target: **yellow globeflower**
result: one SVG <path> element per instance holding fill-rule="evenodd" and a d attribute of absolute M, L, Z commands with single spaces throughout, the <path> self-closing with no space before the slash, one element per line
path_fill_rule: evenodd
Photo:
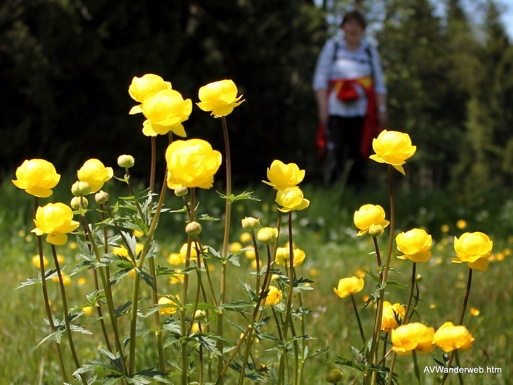
<path fill-rule="evenodd" d="M 244 243 L 248 243 L 252 241 L 252 236 L 250 232 L 243 232 L 240 236 L 240 242 Z"/>
<path fill-rule="evenodd" d="M 404 168 L 402 166 L 406 160 L 414 155 L 416 151 L 416 146 L 412 146 L 411 139 L 408 134 L 395 131 L 390 131 L 384 130 L 379 134 L 378 138 L 373 139 L 372 146 L 376 154 L 370 156 L 370 159 L 380 163 L 386 163 L 391 165 L 405 176 Z"/>
<path fill-rule="evenodd" d="M 199 325 L 199 323 L 197 322 L 195 322 L 192 324 L 191 333 L 197 333 L 201 332 Z"/>
<path fill-rule="evenodd" d="M 484 272 L 488 270 L 488 258 L 492 252 L 493 243 L 486 234 L 480 232 L 468 233 L 469 232 L 463 234 L 460 238 L 455 237 L 454 242 L 454 246 L 457 256 L 458 257 L 451 260 L 455 263 L 468 263 L 469 268 Z"/>
<path fill-rule="evenodd" d="M 333 289 L 336 294 L 341 298 L 345 298 L 351 294 L 354 294 L 359 292 L 363 289 L 364 285 L 364 281 L 362 278 L 358 278 L 353 276 L 354 277 L 344 278 L 339 280 L 338 287 Z"/>
<path fill-rule="evenodd" d="M 16 169 L 16 180 L 12 180 L 12 183 L 17 187 L 24 190 L 29 194 L 38 197 L 48 197 L 52 195 L 52 190 L 58 183 L 60 179 L 60 175 L 56 173 L 56 170 L 52 163 L 42 159 L 34 159 L 30 160 L 25 160 L 21 166 Z"/>
<path fill-rule="evenodd" d="M 366 204 L 361 206 L 359 210 L 355 211 L 354 216 L 354 222 L 356 226 L 360 231 L 357 235 L 360 236 L 366 235 L 369 231 L 370 226 L 381 226 L 384 228 L 389 225 L 389 221 L 385 220 L 385 211 L 380 205 Z"/>
<path fill-rule="evenodd" d="M 282 190 L 288 187 L 293 187 L 299 184 L 304 178 L 305 174 L 305 170 L 300 170 L 297 164 L 293 163 L 285 164 L 279 160 L 274 160 L 271 165 L 267 170 L 267 176 L 270 182 L 262 181 L 278 190 Z"/>
<path fill-rule="evenodd" d="M 93 310 L 92 306 L 86 306 L 88 307 L 83 307 L 82 310 L 85 316 L 91 316 L 93 312 Z"/>
<path fill-rule="evenodd" d="M 86 284 L 86 279 L 82 277 L 83 278 L 79 278 L 77 282 L 79 286 L 80 285 L 81 286 Z"/>
<path fill-rule="evenodd" d="M 480 314 L 480 310 L 476 308 L 473 307 L 469 309 L 469 313 L 470 312 L 472 316 L 479 316 Z"/>
<path fill-rule="evenodd" d="M 126 258 L 128 259 L 129 257 L 128 251 L 123 244 L 121 246 L 113 248 L 112 253 L 115 255 Z M 141 243 L 136 243 L 136 253 L 135 257 L 137 258 L 137 257 L 143 249 L 144 245 Z"/>
<path fill-rule="evenodd" d="M 182 257 L 181 253 L 171 253 L 168 257 L 168 263 L 174 266 L 180 265 L 184 264 L 186 257 L 185 259 L 185 255 L 183 256 Z"/>
<path fill-rule="evenodd" d="M 443 233 L 447 233 L 449 230 L 449 226 L 446 224 L 445 224 L 441 226 L 441 230 Z"/>
<path fill-rule="evenodd" d="M 255 259 L 256 257 L 256 253 L 253 247 L 249 248 L 245 252 L 245 256 L 249 259 Z M 257 262 L 255 261 L 254 261 L 255 263 Z"/>
<path fill-rule="evenodd" d="M 184 243 L 181 248 L 179 253 L 181 258 L 183 263 L 187 257 L 187 253 L 188 243 Z M 197 251 L 195 243 L 191 243 L 191 248 L 190 257 L 196 259 L 197 255 Z M 203 247 L 203 252 L 206 253 L 208 252 L 208 248 L 205 244 Z M 203 259 L 202 257 L 201 260 Z"/>
<path fill-rule="evenodd" d="M 68 238 L 66 234 L 71 232 L 79 227 L 79 222 L 72 220 L 73 216 L 73 213 L 70 207 L 62 203 L 50 203 L 37 209 L 35 222 L 36 228 L 31 231 L 40 236 L 44 234 L 48 234 L 47 238 L 47 242 L 56 245 L 64 245 L 67 241 Z"/>
<path fill-rule="evenodd" d="M 428 261 L 432 254 L 430 250 L 432 245 L 432 236 L 427 234 L 425 230 L 416 228 L 405 233 L 403 232 L 399 234 L 396 238 L 397 249 L 403 253 L 404 255 L 396 257 L 400 259 L 409 259 L 415 262 L 424 262 Z"/>
<path fill-rule="evenodd" d="M 276 251 L 276 263 L 279 265 L 285 265 L 289 266 L 290 262 L 288 262 L 290 253 L 289 247 L 278 247 Z M 293 249 L 293 253 L 294 257 L 293 262 L 293 267 L 298 266 L 303 263 L 306 256 L 304 251 L 300 249 L 296 248 L 297 249 Z"/>
<path fill-rule="evenodd" d="M 176 284 L 178 284 L 184 282 L 184 274 L 178 274 L 182 271 L 181 269 L 177 269 L 176 272 L 177 273 L 175 276 L 171 276 L 169 279 L 169 283 L 173 285 Z"/>
<path fill-rule="evenodd" d="M 264 227 L 258 231 L 257 235 L 257 239 L 261 242 L 265 244 L 273 244 L 277 238 L 278 236 L 278 228 Z"/>
<path fill-rule="evenodd" d="M 269 286 L 269 291 L 265 300 L 264 304 L 270 306 L 268 305 L 273 306 L 279 303 L 282 297 L 282 293 L 279 289 L 274 286 Z"/>
<path fill-rule="evenodd" d="M 229 251 L 233 253 L 234 253 L 242 249 L 242 244 L 238 242 L 234 242 L 230 244 L 229 245 Z"/>
<path fill-rule="evenodd" d="M 106 181 L 110 180 L 113 176 L 113 169 L 110 167 L 105 167 L 101 161 L 97 159 L 88 159 L 83 165 L 77 172 L 78 179 L 83 182 L 87 182 L 91 188 L 90 194 L 98 192 L 103 186 Z"/>
<path fill-rule="evenodd" d="M 159 311 L 161 315 L 165 314 L 172 315 L 177 312 L 176 303 L 170 299 L 166 297 L 161 297 L 158 302 L 158 305 L 172 305 L 174 306 L 164 307 L 159 310 Z"/>
<path fill-rule="evenodd" d="M 40 256 L 38 255 L 36 255 L 32 257 L 32 263 L 35 267 L 39 269 L 41 267 L 40 264 Z M 43 257 L 43 261 L 44 267 L 47 267 L 49 262 L 48 263 L 48 259 L 45 257 Z"/>
<path fill-rule="evenodd" d="M 436 332 L 434 336 L 434 340 L 435 344 L 446 352 L 450 352 L 457 349 L 466 350 L 470 348 L 474 339 L 470 333 L 465 326 L 454 326 L 452 322 L 445 322 Z"/>
<path fill-rule="evenodd" d="M 289 187 L 284 189 L 277 192 L 276 200 L 275 201 L 283 207 L 277 209 L 282 212 L 289 212 L 293 210 L 302 210 L 307 208 L 310 204 L 309 200 L 305 199 L 302 191 L 297 187 Z"/>
<path fill-rule="evenodd" d="M 187 137 L 186 133 L 182 123 L 188 119 L 192 111 L 192 101 L 189 99 L 184 100 L 181 94 L 175 90 L 169 89 L 165 89 L 152 96 L 145 99 L 142 106 L 143 114 L 147 119 L 143 124 L 143 134 L 147 136 L 165 135 L 170 132 L 182 137 Z"/>
<path fill-rule="evenodd" d="M 60 274 L 62 275 L 63 285 L 66 286 L 71 286 L 72 284 L 72 278 L 65 274 Z M 52 278 L 53 283 L 54 282 L 59 282 L 59 278 L 60 277 L 56 276 Z"/>
<path fill-rule="evenodd" d="M 252 261 L 252 268 L 255 269 L 257 268 L 257 261 L 258 260 L 254 259 Z"/>
<path fill-rule="evenodd" d="M 461 219 L 457 221 L 456 226 L 457 228 L 461 230 L 466 228 L 468 225 L 466 221 L 462 219 Z"/>
<path fill-rule="evenodd" d="M 426 326 L 421 323 L 411 323 L 399 327 L 392 331 L 392 343 L 394 352 L 400 355 L 406 355 L 415 350 L 420 353 L 430 353 L 434 348 L 434 329 Z"/>
<path fill-rule="evenodd" d="M 172 143 L 167 149 L 165 157 L 167 162 L 168 172 L 167 182 L 169 188 L 174 189 L 184 186 L 189 188 L 196 187 L 207 189 L 212 188 L 214 174 L 217 172 L 222 162 L 222 156 L 220 152 L 213 150 L 211 145 L 206 141 L 199 139 L 193 139 L 185 141 L 179 140 Z"/>
<path fill-rule="evenodd" d="M 153 96 L 160 91 L 168 89 L 172 89 L 171 83 L 163 80 L 160 76 L 153 74 L 146 74 L 141 77 L 134 77 L 132 81 L 128 91 L 130 95 L 133 99 L 141 104 L 135 106 L 130 110 L 129 114 L 134 114 L 142 112 L 142 103 L 148 98 Z"/>
<path fill-rule="evenodd" d="M 139 238 L 143 236 L 145 234 L 142 232 L 137 230 L 133 230 L 133 235 L 137 238 Z"/>
<path fill-rule="evenodd" d="M 232 112 L 234 108 L 241 104 L 245 100 L 241 100 L 242 96 L 237 97 L 237 88 L 235 84 L 232 80 L 221 80 L 206 85 L 200 88 L 199 93 L 200 102 L 196 104 L 204 111 L 209 112 L 216 118 L 226 116 Z"/>
<path fill-rule="evenodd" d="M 405 314 L 405 308 L 398 303 L 392 305 L 389 301 L 384 301 L 383 306 L 383 310 L 381 330 L 387 333 L 394 329 L 398 327 L 396 317 L 400 320 L 404 318 Z"/>

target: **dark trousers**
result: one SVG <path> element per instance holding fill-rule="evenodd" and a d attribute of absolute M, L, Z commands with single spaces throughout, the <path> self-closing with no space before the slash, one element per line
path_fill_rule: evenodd
<path fill-rule="evenodd" d="M 327 171 L 326 169 L 325 181 L 331 184 L 342 177 L 347 178 L 347 184 L 357 186 L 365 182 L 363 172 L 366 159 L 360 153 L 360 142 L 363 130 L 365 117 L 351 117 L 329 116 L 328 129 L 329 133 L 328 142 L 328 152 L 326 162 Z"/>

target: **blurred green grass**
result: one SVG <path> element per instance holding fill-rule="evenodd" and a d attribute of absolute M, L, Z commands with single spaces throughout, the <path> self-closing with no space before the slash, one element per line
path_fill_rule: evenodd
<path fill-rule="evenodd" d="M 509 251 L 513 246 L 513 202 L 506 192 L 497 192 L 478 203 L 466 207 L 455 197 L 441 190 L 429 193 L 405 191 L 398 186 L 398 231 L 406 231 L 413 227 L 425 227 L 434 238 L 433 256 L 428 263 L 419 264 L 417 270 L 423 278 L 420 284 L 421 301 L 418 309 L 422 322 L 436 328 L 446 321 L 456 321 L 460 312 L 466 283 L 466 266 L 450 263 L 453 255 L 452 238 L 466 231 L 482 231 L 493 236 L 495 259 L 486 273 L 475 272 L 469 305 L 480 310 L 479 317 L 466 313 L 465 323 L 476 340 L 472 349 L 461 354 L 462 367 L 489 366 L 502 368 L 502 374 L 465 375 L 465 384 L 508 384 L 513 373 L 513 310 L 512 305 L 513 281 L 510 277 L 513 264 Z M 386 183 L 363 191 L 355 191 L 338 184 L 330 188 L 311 185 L 304 186 L 303 191 L 311 203 L 309 209 L 293 214 L 294 241 L 307 255 L 304 265 L 298 268 L 298 275 L 312 279 L 314 290 L 303 292 L 303 299 L 312 312 L 307 318 L 307 334 L 317 339 L 308 342 L 310 351 L 329 346 L 330 352 L 306 363 L 305 384 L 325 384 L 325 374 L 336 356 L 351 358 L 351 345 L 359 346 L 360 338 L 350 301 L 338 298 L 332 290 L 340 278 L 355 275 L 357 270 L 374 268 L 373 244 L 369 237 L 357 238 L 352 220 L 353 212 L 365 203 L 381 204 L 388 214 Z M 0 384 L 58 384 L 60 378 L 52 344 L 44 344 L 34 351 L 34 347 L 48 334 L 39 284 L 15 291 L 20 282 L 36 277 L 36 270 L 31 264 L 31 257 L 36 254 L 35 236 L 31 235 L 34 199 L 14 187 L 10 181 L 3 181 L 0 208 L 0 230 L 2 273 L 0 316 L 0 354 L 2 358 Z M 240 220 L 245 216 L 258 216 L 264 226 L 273 226 L 276 220 L 275 192 L 264 186 L 247 186 L 242 190 L 236 186 L 233 192 L 254 191 L 261 201 L 243 201 L 234 203 L 231 241 L 237 241 L 241 233 Z M 156 237 L 162 252 L 156 263 L 167 267 L 167 254 L 177 252 L 186 239 L 184 231 L 185 218 L 183 214 L 164 213 Z M 81 362 L 100 358 L 96 348 L 103 343 L 98 321 L 93 317 L 84 317 L 81 324 L 95 333 L 94 338 L 75 334 Z M 242 256 L 240 269 L 229 264 L 228 302 L 243 297 L 239 279 L 253 285 L 251 262 Z M 84 271 L 73 277 L 73 284 L 68 290 L 70 307 L 86 303 L 85 295 L 93 290 L 91 271 Z M 222 218 L 224 201 L 212 190 L 198 192 L 199 212 Z M 152 335 L 138 337 L 138 369 L 154 366 L 157 361 Z M 220 222 L 204 222 L 203 242 L 218 249 L 222 239 Z M 401 384 L 414 384 L 412 357 L 398 357 L 396 369 Z M 392 264 L 399 272 L 391 272 L 390 278 L 406 284 L 409 280 L 411 263 L 393 258 Z M 114 287 L 114 298 L 118 306 L 131 298 L 131 284 L 129 278 Z M 49 200 L 68 202 L 71 196 L 66 186 L 71 186 L 72 179 L 65 176 Z M 276 360 L 273 352 L 265 352 L 273 346 L 268 340 L 258 345 L 255 354 L 260 363 L 271 364 Z M 66 257 L 67 273 L 79 262 L 76 251 L 64 246 L 57 250 Z M 114 204 L 116 197 L 128 195 L 121 183 L 111 182 L 105 186 Z M 56 309 L 56 316 L 62 318 L 57 284 L 48 281 L 50 297 Z M 386 299 L 393 302 L 407 303 L 408 290 L 390 289 Z M 360 312 L 365 330 L 369 337 L 375 311 L 370 307 Z M 440 360 L 440 349 L 431 354 L 418 356 L 421 372 L 425 365 L 435 365 L 433 356 Z M 166 294 L 178 294 L 180 285 L 169 285 L 165 277 L 159 280 L 159 290 Z M 365 289 L 355 297 L 363 309 L 363 296 L 373 292 L 374 281 L 365 277 Z M 151 301 L 149 288 L 144 286 L 142 294 L 142 312 L 148 312 Z M 169 193 L 165 206 L 175 210 L 184 206 L 181 200 Z M 354 370 L 341 367 L 345 374 L 343 383 L 357 383 L 358 374 Z M 227 324 L 226 328 L 230 341 L 236 341 L 241 331 Z M 73 369 L 67 342 L 63 340 L 63 347 L 69 374 Z M 218 274 L 221 266 L 212 260 L 214 287 L 219 288 Z M 172 360 L 180 355 L 174 346 L 166 349 L 167 358 Z M 423 374 L 425 384 L 439 383 L 435 374 Z M 456 229 L 456 221 L 463 218 L 468 224 L 467 229 Z M 228 319 L 243 324 L 242 316 L 230 312 Z M 280 245 L 286 241 L 286 220 L 284 216 Z M 128 334 L 128 319 L 123 319 L 122 335 Z M 195 277 L 191 274 L 190 293 L 195 293 Z M 385 251 L 387 237 L 381 237 L 379 246 Z M 77 283 L 79 277 L 86 278 L 86 284 L 80 287 Z M 448 383 L 457 384 L 457 376 L 450 375 Z M 441 231 L 441 225 L 449 225 L 448 234 Z M 228 383 L 234 382 L 236 377 L 231 370 Z M 150 318 L 138 321 L 151 324 Z M 266 326 L 265 331 L 272 332 L 274 328 Z M 45 246 L 45 256 L 50 247 Z"/>

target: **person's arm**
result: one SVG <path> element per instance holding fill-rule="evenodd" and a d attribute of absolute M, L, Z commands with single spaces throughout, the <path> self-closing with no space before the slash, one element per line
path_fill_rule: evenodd
<path fill-rule="evenodd" d="M 388 118 L 387 109 L 387 90 L 385 84 L 383 72 L 380 61 L 379 53 L 374 49 L 373 61 L 373 65 L 375 70 L 375 81 L 376 83 L 375 88 L 377 105 L 379 121 L 381 126 L 384 127 L 386 126 Z"/>
<path fill-rule="evenodd" d="M 329 113 L 328 108 L 328 101 L 327 97 L 328 95 L 328 91 L 324 89 L 319 90 L 315 91 L 318 107 L 319 115 L 319 119 L 320 123 L 324 125 L 325 129 L 327 129 L 327 125 Z"/>
<path fill-rule="evenodd" d="M 376 94 L 377 107 L 378 111 L 378 117 L 380 124 L 381 128 L 385 128 L 388 120 L 387 106 L 386 103 L 386 94 Z"/>
<path fill-rule="evenodd" d="M 313 89 L 314 89 L 318 106 L 319 118 L 320 123 L 324 124 L 325 130 L 327 129 L 327 124 L 329 112 L 328 111 L 328 87 L 330 75 L 331 73 L 334 50 L 334 43 L 330 39 L 324 46 L 320 54 L 317 62 L 313 79 Z"/>

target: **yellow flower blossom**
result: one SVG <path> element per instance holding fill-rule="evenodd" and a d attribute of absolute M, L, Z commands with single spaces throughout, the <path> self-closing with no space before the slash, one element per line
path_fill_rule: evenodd
<path fill-rule="evenodd" d="M 410 353 L 414 350 L 420 353 L 429 353 L 435 348 L 434 337 L 434 329 L 426 326 L 420 323 L 408 323 L 410 324 L 400 326 L 392 331 L 392 337 L 393 351 L 400 355 L 406 355 Z"/>
<path fill-rule="evenodd" d="M 470 348 L 474 339 L 465 326 L 455 326 L 450 322 L 445 322 L 436 332 L 434 336 L 434 340 L 437 346 L 444 350 L 446 352 L 450 352 L 457 349 L 466 350 Z"/>
<path fill-rule="evenodd" d="M 411 138 L 408 134 L 395 131 L 390 131 L 384 130 L 379 134 L 378 138 L 373 139 L 372 146 L 376 154 L 370 156 L 371 159 L 379 163 L 386 163 L 391 165 L 404 175 L 406 174 L 402 165 L 405 164 L 406 160 L 414 155 L 416 151 L 416 146 L 412 146 Z"/>
<path fill-rule="evenodd" d="M 40 256 L 38 255 L 36 255 L 32 257 L 32 266 L 33 264 L 36 268 L 40 269 Z M 43 257 L 43 261 L 44 267 L 47 267 L 49 262 L 48 263 L 48 259 L 45 257 Z"/>
<path fill-rule="evenodd" d="M 52 195 L 52 189 L 57 185 L 60 180 L 60 175 L 56 173 L 56 170 L 52 163 L 42 159 L 34 159 L 30 160 L 25 160 L 21 166 L 16 169 L 16 180 L 12 180 L 12 183 L 17 187 L 24 190 L 29 194 L 38 197 L 46 198 Z"/>
<path fill-rule="evenodd" d="M 158 305 L 162 306 L 167 305 L 172 305 L 174 306 L 163 307 L 158 311 L 161 315 L 165 314 L 172 315 L 177 311 L 176 303 L 170 299 L 166 297 L 161 297 L 158 302 Z"/>
<path fill-rule="evenodd" d="M 297 185 L 304 179 L 305 175 L 305 170 L 300 170 L 297 164 L 293 163 L 285 164 L 279 160 L 274 160 L 271 165 L 267 170 L 267 176 L 270 182 L 262 181 L 278 190 L 282 190 L 288 187 L 293 187 Z"/>
<path fill-rule="evenodd" d="M 237 88 L 235 84 L 232 80 L 221 80 L 206 85 L 200 88 L 199 93 L 200 102 L 196 104 L 198 105 L 202 111 L 211 112 L 211 115 L 217 118 L 229 115 L 235 107 L 239 106 L 245 100 L 241 100 L 242 96 L 237 97 Z"/>
<path fill-rule="evenodd" d="M 369 231 L 371 225 L 386 227 L 389 225 L 389 221 L 385 219 L 385 213 L 383 208 L 380 205 L 366 204 L 361 206 L 359 210 L 355 211 L 354 216 L 354 222 L 356 227 L 360 230 L 357 236 L 365 236 Z"/>
<path fill-rule="evenodd" d="M 272 306 L 273 306 L 279 303 L 282 297 L 282 293 L 279 289 L 274 286 L 269 286 L 269 291 L 265 300 L 265 305 Z"/>
<path fill-rule="evenodd" d="M 90 185 L 91 189 L 90 194 L 98 192 L 103 186 L 106 181 L 110 180 L 113 176 L 113 169 L 110 167 L 105 167 L 103 163 L 99 160 L 94 158 L 86 161 L 81 168 L 77 172 L 78 179 L 82 182 L 86 182 Z"/>
<path fill-rule="evenodd" d="M 399 234 L 396 238 L 397 249 L 403 253 L 404 255 L 396 257 L 400 259 L 409 259 L 415 262 L 424 262 L 428 261 L 432 254 L 430 250 L 432 245 L 432 237 L 426 233 L 426 230 L 415 228 L 405 233 L 403 232 Z"/>
<path fill-rule="evenodd" d="M 310 204 L 309 200 L 305 199 L 302 191 L 297 187 L 289 187 L 278 191 L 275 201 L 282 207 L 278 209 L 282 212 L 289 212 L 293 210 L 302 210 L 307 208 Z"/>
<path fill-rule="evenodd" d="M 68 238 L 66 234 L 72 232 L 79 226 L 79 222 L 72 220 L 73 216 L 73 213 L 70 207 L 62 203 L 50 203 L 45 206 L 37 208 L 35 221 L 36 228 L 31 231 L 40 236 L 44 234 L 48 234 L 46 241 L 54 245 L 64 245 L 67 241 Z"/>
<path fill-rule="evenodd" d="M 353 276 L 354 277 L 344 278 L 339 280 L 338 287 L 333 289 L 336 294 L 341 298 L 345 298 L 351 294 L 354 294 L 359 292 L 363 289 L 364 285 L 364 281 L 362 278 L 358 278 Z"/>
<path fill-rule="evenodd" d="M 128 90 L 129 94 L 133 99 L 141 104 L 135 106 L 130 110 L 129 114 L 142 113 L 142 104 L 144 100 L 155 95 L 160 91 L 168 89 L 172 89 L 171 83 L 163 80 L 160 76 L 153 74 L 146 74 L 141 77 L 134 77 Z"/>

